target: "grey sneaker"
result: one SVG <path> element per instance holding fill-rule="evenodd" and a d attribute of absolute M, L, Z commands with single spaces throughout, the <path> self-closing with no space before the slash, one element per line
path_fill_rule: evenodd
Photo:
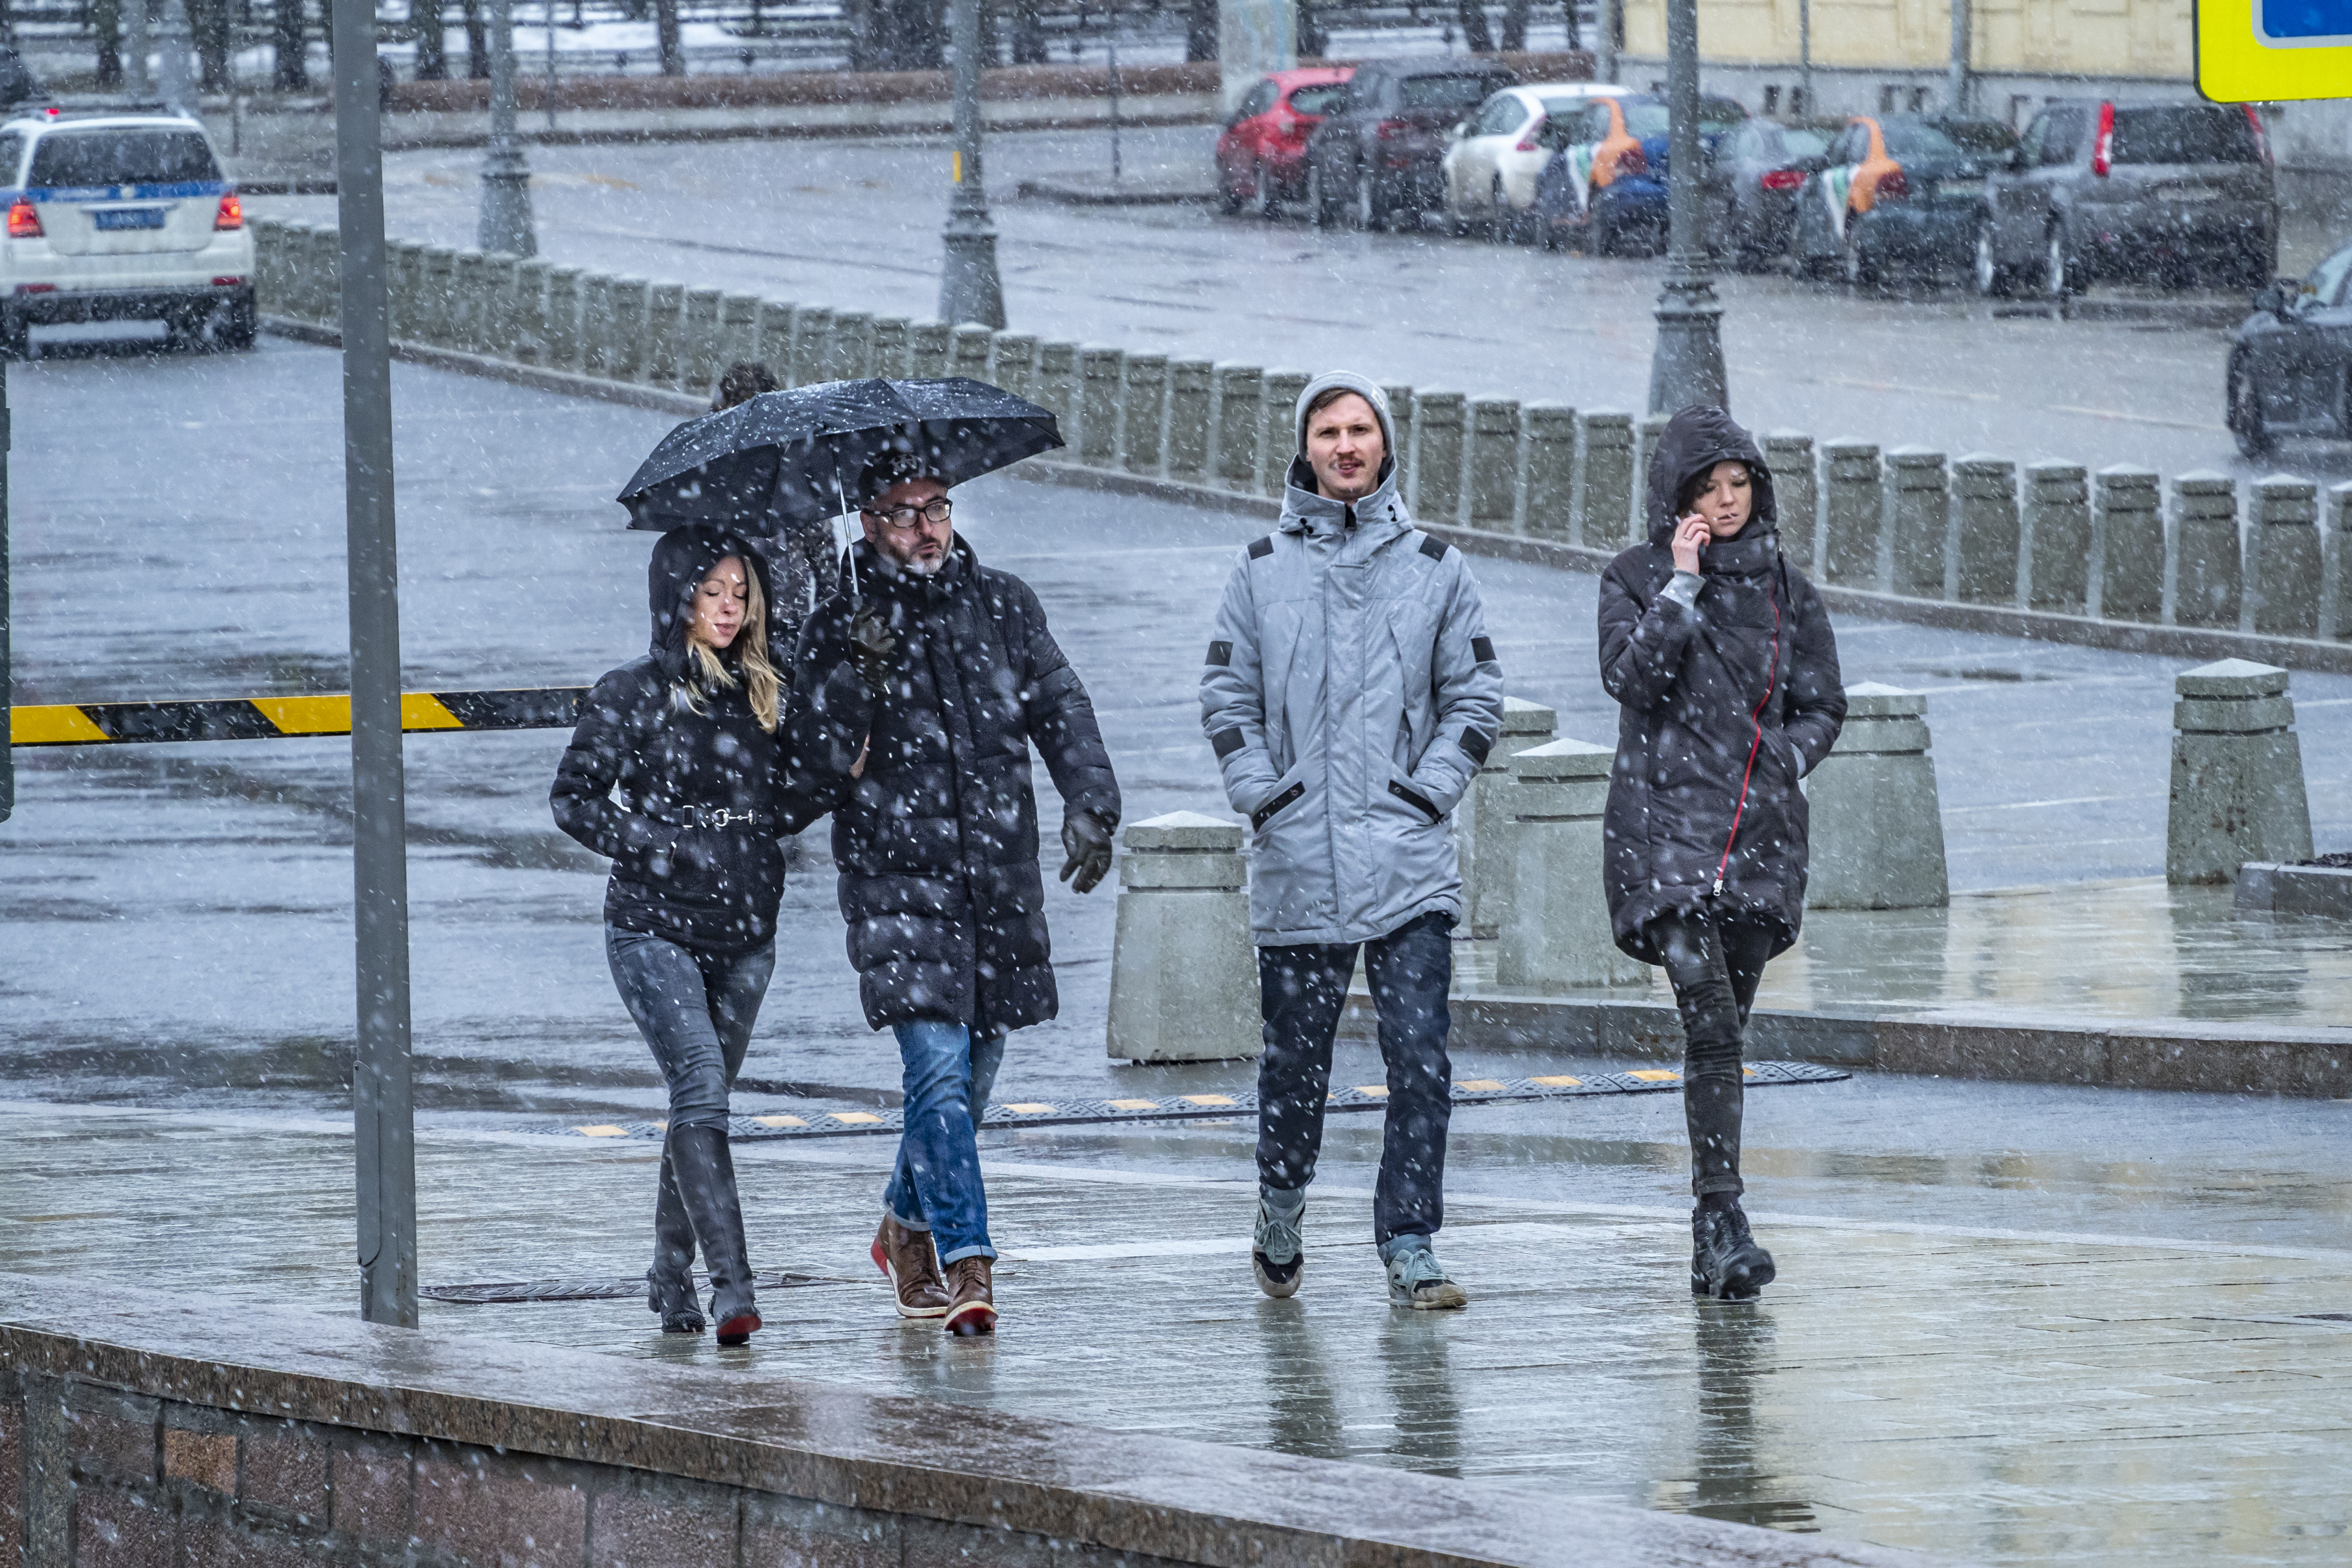
<path fill-rule="evenodd" d="M 1305 1200 L 1303 1191 L 1297 1195 L 1297 1206 L 1286 1215 L 1278 1211 L 1262 1188 L 1254 1230 L 1253 1269 L 1259 1288 L 1270 1298 L 1286 1299 L 1297 1293 L 1303 1271 L 1303 1247 L 1302 1232 Z"/>
<path fill-rule="evenodd" d="M 1386 1264 L 1391 1305 L 1421 1310 L 1444 1310 L 1463 1308 L 1470 1300 L 1465 1290 L 1449 1278 L 1426 1238 L 1413 1238 L 1419 1243 L 1398 1250 Z"/>

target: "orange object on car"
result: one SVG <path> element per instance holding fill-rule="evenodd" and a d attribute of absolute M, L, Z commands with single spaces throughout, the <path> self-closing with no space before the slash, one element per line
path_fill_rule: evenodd
<path fill-rule="evenodd" d="M 1887 153 L 1880 121 L 1870 116 L 1853 116 L 1847 122 L 1867 127 L 1868 148 L 1864 161 L 1856 167 L 1846 196 L 1850 213 L 1857 216 L 1870 211 L 1879 199 L 1898 199 L 1910 194 L 1901 163 Z"/>

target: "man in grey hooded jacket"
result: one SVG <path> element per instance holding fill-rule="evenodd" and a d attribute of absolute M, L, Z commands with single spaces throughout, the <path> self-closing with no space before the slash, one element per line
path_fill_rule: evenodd
<path fill-rule="evenodd" d="M 1389 1090 L 1373 1222 L 1392 1303 L 1417 1308 L 1461 1307 L 1468 1298 L 1437 1261 L 1430 1240 L 1443 1223 L 1442 1182 L 1450 1101 L 1450 934 L 1465 901 L 1448 818 L 1500 731 L 1501 679 L 1475 585 L 1461 552 L 1414 528 L 1398 495 L 1391 415 L 1381 387 L 1360 375 L 1332 372 L 1311 382 L 1298 400 L 1293 424 L 1300 452 L 1290 464 L 1279 529 L 1244 550 L 1223 594 L 1202 683 L 1203 719 L 1232 805 L 1252 822 L 1251 921 L 1259 955 L 1265 1048 L 1259 1074 L 1258 1205 L 1253 1266 L 1265 1293 L 1286 1298 L 1299 1286 L 1304 1200 L 1319 1146 L 1336 1028 L 1360 947 L 1376 1006 Z"/>

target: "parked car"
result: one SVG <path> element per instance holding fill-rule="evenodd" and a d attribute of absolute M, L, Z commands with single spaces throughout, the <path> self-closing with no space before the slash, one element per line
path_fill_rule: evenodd
<path fill-rule="evenodd" d="M 2227 379 L 2227 422 L 2242 454 L 2250 458 L 2266 456 L 2283 436 L 2314 436 L 2352 439 L 2352 245 L 2328 257 L 2305 280 L 2277 279 L 2258 295 L 2255 311 L 2233 333 Z"/>
<path fill-rule="evenodd" d="M 1928 274 L 1968 269 L 1985 208 L 1987 174 L 2007 162 L 2015 145 L 2015 134 L 1999 121 L 1905 114 L 1852 117 L 1832 144 L 1825 167 L 1809 176 L 1798 194 L 1794 237 L 1799 264 L 1811 276 L 1843 275 L 1850 283 L 1872 282 L 1896 271 Z"/>
<path fill-rule="evenodd" d="M 1987 222 L 1977 248 L 1977 281 L 1987 294 L 2024 287 L 2054 299 L 2098 279 L 2186 282 L 2202 279 L 2251 289 L 2260 289 L 2275 271 L 2279 216 L 2268 144 L 2251 106 L 2202 104 L 2119 105 L 2111 100 L 2085 99 L 2054 101 L 2030 123 L 2015 157 L 1990 178 Z"/>
<path fill-rule="evenodd" d="M 1274 216 L 1280 202 L 1305 199 L 1307 184 L 1306 153 L 1309 137 L 1332 105 L 1342 98 L 1353 68 L 1313 68 L 1276 71 L 1261 79 L 1244 99 L 1215 145 L 1214 161 L 1221 205 L 1230 215 L 1249 206 L 1264 216 Z"/>
<path fill-rule="evenodd" d="M 201 124 L 191 117 L 139 114 L 52 118 L 46 114 L 0 124 L 0 178 L 7 181 L 5 232 L 0 256 L 0 357 L 23 358 L 31 324 L 161 318 L 173 341 L 248 349 L 255 335 L 254 247 L 240 204 Z"/>
<path fill-rule="evenodd" d="M 1809 174 L 1826 168 L 1830 143 L 1843 129 L 1843 121 L 1832 119 L 1765 120 L 1750 118 L 1721 140 L 1703 176 L 1703 203 L 1708 247 L 1717 257 L 1727 257 L 1740 272 L 1760 271 L 1789 251 L 1798 194 Z"/>
<path fill-rule="evenodd" d="M 1572 114 L 1590 106 L 1594 98 L 1623 94 L 1623 88 L 1589 83 L 1548 83 L 1507 88 L 1495 93 L 1458 127 L 1442 162 L 1447 218 L 1457 234 L 1484 226 L 1496 240 L 1512 241 L 1532 232 L 1538 179 L 1550 153 L 1541 142 L 1541 131 L 1553 114 Z"/>
<path fill-rule="evenodd" d="M 1613 255 L 1633 241 L 1654 249 L 1663 245 L 1667 227 L 1667 198 L 1664 176 L 1669 120 L 1665 103 L 1645 94 L 1598 98 L 1575 114 L 1552 116 L 1538 140 L 1550 151 L 1538 186 L 1538 210 L 1546 248 L 1580 244 L 1591 255 Z"/>
<path fill-rule="evenodd" d="M 1421 213 L 1444 204 L 1442 163 L 1451 128 L 1496 91 L 1518 82 L 1510 69 L 1474 56 L 1371 60 L 1358 68 L 1342 100 L 1331 108 L 1308 142 L 1308 205 L 1316 222 L 1326 226 L 1346 222 L 1365 228 L 1383 228 L 1397 221 L 1416 222 Z"/>
<path fill-rule="evenodd" d="M 11 44 L 0 43 L 0 106 L 13 106 L 45 95 L 42 84 L 26 65 L 16 48 Z"/>
<path fill-rule="evenodd" d="M 1748 111 L 1738 100 L 1708 95 L 1699 99 L 1699 133 L 1702 151 L 1710 157 L 1715 154 L 1724 136 L 1737 130 L 1750 119 Z"/>

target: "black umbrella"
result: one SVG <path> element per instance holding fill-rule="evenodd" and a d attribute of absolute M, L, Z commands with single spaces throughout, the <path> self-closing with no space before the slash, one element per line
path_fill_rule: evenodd
<path fill-rule="evenodd" d="M 951 486 L 1064 445 L 1051 412 L 992 385 L 962 376 L 935 379 L 843 381 L 759 395 L 740 405 L 683 423 L 662 440 L 616 499 L 630 510 L 632 529 L 663 531 L 697 523 L 717 524 L 744 534 L 774 534 L 792 522 L 830 520 L 846 511 L 861 472 L 872 460 L 894 450 L 916 454 L 929 473 Z"/>

